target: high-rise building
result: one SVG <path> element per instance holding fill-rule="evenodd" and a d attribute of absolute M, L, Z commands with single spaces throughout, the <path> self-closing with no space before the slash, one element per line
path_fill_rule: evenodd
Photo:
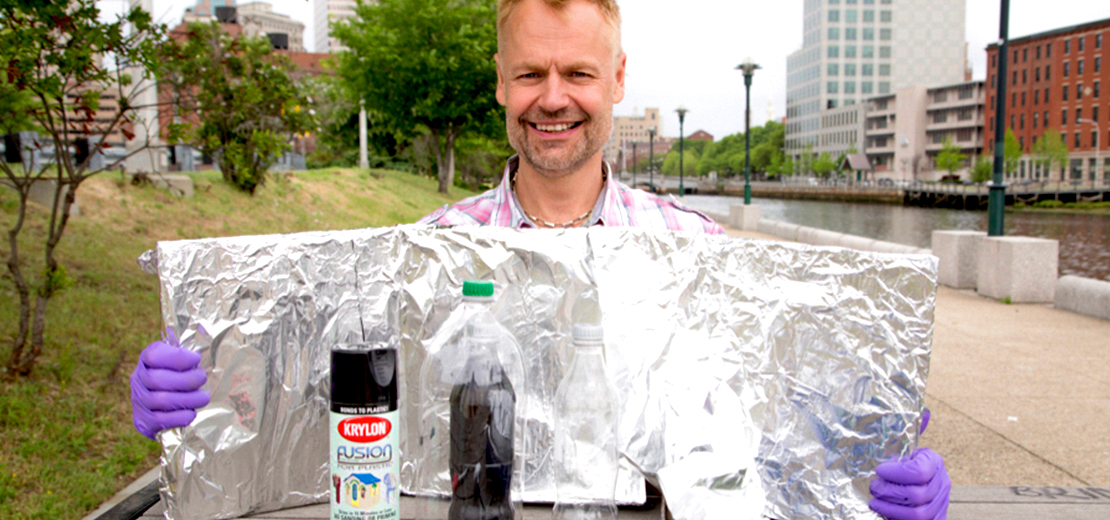
<path fill-rule="evenodd" d="M 859 103 L 868 98 L 887 95 L 910 85 L 946 85 L 966 81 L 965 0 L 805 0 L 803 46 L 788 57 L 786 134 L 785 139 L 786 152 L 798 163 L 802 154 L 828 152 L 834 156 L 855 147 L 859 151 L 864 137 L 857 126 L 839 139 L 821 139 L 823 112 Z M 858 125 L 861 121 L 856 117 L 849 125 Z M 828 120 L 843 122 L 846 116 Z"/>
<path fill-rule="evenodd" d="M 649 129 L 655 128 L 655 141 L 657 145 L 662 138 L 662 121 L 658 108 L 647 108 L 642 115 L 618 116 L 614 117 L 612 132 L 610 138 L 604 147 L 603 157 L 620 172 L 626 165 L 625 156 L 628 155 L 629 164 L 631 164 L 632 142 L 638 142 L 639 151 L 644 153 L 643 157 L 647 157 L 650 136 Z"/>
<path fill-rule="evenodd" d="M 356 0 L 314 0 L 315 53 L 335 53 L 346 49 L 331 33 L 331 29 L 334 24 L 355 16 Z"/>
<path fill-rule="evenodd" d="M 1110 85 L 1110 65 L 1103 67 L 1102 52 L 1110 42 L 1110 18 L 1008 40 L 1007 77 L 998 78 L 998 45 L 988 45 L 986 149 L 993 152 L 996 135 L 996 103 L 998 81 L 1006 81 L 1004 127 L 1013 132 L 1024 153 L 1015 171 L 1005 173 L 1005 179 L 1012 182 L 1049 180 L 1110 185 L 1110 108 L 1101 94 L 1103 84 Z M 1053 164 L 1050 171 L 1036 156 L 1034 145 L 1049 132 L 1059 133 L 1070 154 L 1065 165 Z"/>

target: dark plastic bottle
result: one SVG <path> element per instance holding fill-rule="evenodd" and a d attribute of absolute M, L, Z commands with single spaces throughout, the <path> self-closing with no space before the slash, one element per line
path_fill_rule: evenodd
<path fill-rule="evenodd" d="M 497 343 L 500 339 L 501 330 L 488 313 L 479 313 L 467 324 L 461 347 L 466 350 L 466 360 L 450 395 L 450 468 L 452 480 L 452 492 L 448 520 L 513 520 L 513 509 L 511 491 L 512 486 L 516 395 L 504 368 L 497 356 Z M 464 285 L 464 296 L 477 299 L 492 295 L 492 284 L 468 284 Z"/>

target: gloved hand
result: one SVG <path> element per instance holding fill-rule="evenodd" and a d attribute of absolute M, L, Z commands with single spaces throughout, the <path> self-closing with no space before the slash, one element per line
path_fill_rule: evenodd
<path fill-rule="evenodd" d="M 134 427 L 142 434 L 154 440 L 157 433 L 165 429 L 189 425 L 196 416 L 196 410 L 208 404 L 210 397 L 208 393 L 200 389 L 207 379 L 204 369 L 198 366 L 201 359 L 200 354 L 181 348 L 172 329 L 167 328 L 165 339 L 151 343 L 142 351 L 139 364 L 130 377 Z"/>
<path fill-rule="evenodd" d="M 942 457 L 928 448 L 920 448 L 911 457 L 883 462 L 876 469 L 877 477 L 871 483 L 870 488 L 873 498 L 869 504 L 872 509 L 889 520 L 946 520 L 951 488 L 951 482 L 946 471 Z M 924 433 L 930 417 L 929 411 L 925 408 L 922 419 L 921 433 Z"/>

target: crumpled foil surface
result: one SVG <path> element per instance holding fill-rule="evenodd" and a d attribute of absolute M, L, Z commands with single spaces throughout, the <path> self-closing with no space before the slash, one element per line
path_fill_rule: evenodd
<path fill-rule="evenodd" d="M 162 432 L 162 495 L 168 519 L 215 519 L 327 501 L 328 495 L 328 356 L 333 345 L 370 341 L 399 342 L 401 350 L 403 490 L 417 494 L 447 494 L 442 480 L 419 481 L 421 458 L 444 455 L 424 451 L 417 440 L 418 373 L 426 352 L 442 347 L 440 329 L 460 300 L 463 279 L 493 279 L 497 289 L 495 314 L 516 336 L 526 356 L 529 438 L 525 501 L 554 501 L 551 431 L 551 401 L 570 354 L 570 335 L 574 321 L 600 321 L 604 328 L 608 369 L 621 395 L 621 470 L 616 497 L 624 504 L 644 501 L 643 475 L 660 487 L 675 518 L 879 519 L 867 506 L 868 486 L 878 461 L 914 450 L 928 371 L 936 290 L 937 261 L 933 256 L 881 254 L 795 244 L 621 228 L 549 231 L 480 227 L 441 229 L 413 225 L 379 229 L 163 242 L 140 262 L 161 276 L 163 319 L 177 330 L 184 346 L 202 353 L 212 400 L 189 427 Z"/>

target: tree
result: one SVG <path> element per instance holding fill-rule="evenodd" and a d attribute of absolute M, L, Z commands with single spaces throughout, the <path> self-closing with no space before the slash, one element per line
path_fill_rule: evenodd
<path fill-rule="evenodd" d="M 680 175 L 679 163 L 682 162 L 682 175 L 689 177 L 697 175 L 699 156 L 697 148 L 687 149 L 681 154 L 678 149 L 672 147 L 665 160 L 662 167 L 662 172 L 666 175 L 671 175 L 676 176 Z"/>
<path fill-rule="evenodd" d="M 1049 128 L 1045 132 L 1040 140 L 1035 143 L 1032 151 L 1038 164 L 1042 166 L 1043 171 L 1051 173 L 1053 165 L 1058 165 L 1061 169 L 1065 168 L 1069 157 L 1069 152 L 1066 144 L 1060 133 L 1055 128 Z"/>
<path fill-rule="evenodd" d="M 815 174 L 822 177 L 827 176 L 830 172 L 834 170 L 836 166 L 827 152 L 822 152 L 818 158 L 813 163 L 811 167 Z"/>
<path fill-rule="evenodd" d="M 0 2 L 0 71 L 0 132 L 9 135 L 6 155 L 0 158 L 0 167 L 10 186 L 18 192 L 18 207 L 13 226 L 8 231 L 9 246 L 7 266 L 20 301 L 17 333 L 7 365 L 8 375 L 30 375 L 44 347 L 47 304 L 52 298 L 73 283 L 65 266 L 58 261 L 56 251 L 66 231 L 78 189 L 90 176 L 119 167 L 129 156 L 140 152 L 151 143 L 136 141 L 133 129 L 142 106 L 138 100 L 151 83 L 124 72 L 131 67 L 142 72 L 154 63 L 156 46 L 165 29 L 152 23 L 148 13 L 134 8 L 114 21 L 102 21 L 95 0 L 64 0 L 41 2 L 27 0 Z M 42 268 L 35 269 L 40 275 L 37 280 L 24 274 L 18 239 L 27 220 L 28 203 L 33 185 L 52 182 Z M 130 150 L 106 156 L 112 141 L 121 133 Z M 114 107 L 101 104 L 101 98 L 115 97 Z M 54 154 L 53 162 L 39 159 L 48 152 Z M 15 134 L 19 132 L 36 132 L 46 137 L 41 141 L 33 134 Z"/>
<path fill-rule="evenodd" d="M 334 27 L 334 34 L 350 51 L 340 55 L 338 71 L 347 88 L 362 95 L 368 111 L 375 113 L 375 121 L 390 131 L 407 138 L 427 131 L 434 138 L 440 192 L 445 194 L 454 181 L 456 140 L 468 129 L 484 135 L 494 126 L 503 126 L 504 114 L 495 99 L 496 69 L 492 57 L 497 51 L 494 0 L 380 0 L 360 3 L 355 9 L 356 17 Z"/>
<path fill-rule="evenodd" d="M 985 155 L 981 155 L 976 158 L 971 169 L 970 175 L 972 182 L 981 183 L 991 180 L 993 173 L 993 162 Z"/>
<path fill-rule="evenodd" d="M 1011 176 L 1017 171 L 1020 159 L 1024 152 L 1021 145 L 1015 136 L 1012 129 L 1007 129 L 1004 139 L 1004 163 L 1005 171 Z"/>
<path fill-rule="evenodd" d="M 941 149 L 936 158 L 936 163 L 937 167 L 948 171 L 950 175 L 955 175 L 955 172 L 964 166 L 964 163 L 967 158 L 953 142 L 949 136 L 945 141 Z"/>
<path fill-rule="evenodd" d="M 158 69 L 159 79 L 171 94 L 176 115 L 175 122 L 168 125 L 167 139 L 170 143 L 189 142 L 216 161 L 224 179 L 233 185 L 252 194 L 257 187 L 264 184 L 267 171 L 291 146 L 290 142 L 294 134 L 313 129 L 307 98 L 290 76 L 292 67 L 284 57 L 273 53 L 267 38 L 230 37 L 217 23 L 195 23 L 189 25 L 184 35 L 178 35 L 183 41 L 172 40 L 163 45 L 161 65 Z"/>

